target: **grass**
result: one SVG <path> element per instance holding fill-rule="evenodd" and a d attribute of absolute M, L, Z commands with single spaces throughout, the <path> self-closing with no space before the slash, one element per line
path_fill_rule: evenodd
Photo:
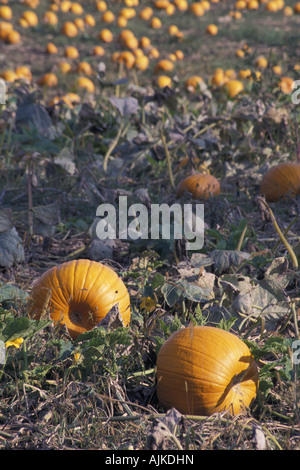
<path fill-rule="evenodd" d="M 163 57 L 180 48 L 184 53 L 184 60 L 175 64 L 173 91 L 156 89 L 153 72 L 157 60 L 153 60 L 145 74 L 122 70 L 127 80 L 116 86 L 121 70 L 110 59 L 110 54 L 119 48 L 116 42 L 106 46 L 104 88 L 97 85 L 94 96 L 79 92 L 86 105 L 49 107 L 50 98 L 75 89 L 76 72 L 59 77 L 59 86 L 54 89 L 38 89 L 36 79 L 46 71 L 57 71 L 57 60 L 62 59 L 64 46 L 70 43 L 78 45 L 81 60 L 88 60 L 95 68 L 98 61 L 91 54 L 101 22 L 93 2 L 87 2 L 86 11 L 98 15 L 97 27 L 71 40 L 55 33 L 58 29 L 40 23 L 36 28 L 22 30 L 23 41 L 20 46 L 1 45 L 0 70 L 28 63 L 33 73 L 33 83 L 20 88 L 34 94 L 21 111 L 16 96 L 20 83 L 9 85 L 8 100 L 0 115 L 0 162 L 1 236 L 7 223 L 17 229 L 25 260 L 0 268 L 0 341 L 24 339 L 19 347 L 10 346 L 0 370 L 0 449 L 67 449 L 138 450 L 147 448 L 153 440 L 156 423 L 168 423 L 160 445 L 170 450 L 233 449 L 255 449 L 259 447 L 257 433 L 261 432 L 266 449 L 299 449 L 299 369 L 294 341 L 299 338 L 299 271 L 295 262 L 300 255 L 298 200 L 270 205 L 281 232 L 279 236 L 267 210 L 257 200 L 261 178 L 268 166 L 297 157 L 299 109 L 278 89 L 278 79 L 269 67 L 258 81 L 245 82 L 245 93 L 230 101 L 223 90 L 211 86 L 210 79 L 216 67 L 255 70 L 254 59 L 263 52 L 272 64 L 281 63 L 285 74 L 298 79 L 293 48 L 298 42 L 299 16 L 283 17 L 282 13 L 267 13 L 263 7 L 258 12 L 245 10 L 240 20 L 230 20 L 228 13 L 234 3 L 211 4 L 211 9 L 200 19 L 187 14 L 163 16 L 163 27 L 161 31 L 148 30 L 138 17 L 128 23 L 138 38 L 147 33 Z M 185 257 L 184 248 L 168 240 L 130 242 L 118 239 L 111 256 L 102 260 L 117 270 L 129 289 L 132 307 L 132 320 L 129 329 L 94 329 L 73 342 L 64 329 L 59 329 L 46 318 L 41 321 L 27 319 L 26 302 L 33 281 L 49 267 L 72 259 L 91 258 L 96 209 L 102 201 L 116 201 L 119 194 L 129 194 L 130 202 L 141 202 L 135 190 L 147 190 L 151 202 L 174 203 L 176 185 L 193 170 L 203 171 L 204 166 L 221 181 L 222 195 L 205 202 L 205 242 L 202 249 Z M 210 417 L 186 415 L 171 430 L 168 413 L 161 407 L 156 395 L 156 358 L 161 345 L 174 331 L 192 322 L 199 325 L 209 324 L 232 331 L 247 342 L 259 366 L 260 386 L 258 394 L 248 413 L 233 418 L 217 414 Z M 120 99 L 137 99 L 138 107 L 132 114 L 123 116 L 124 128 L 120 134 L 120 113 L 112 100 L 118 90 Z M 186 78 L 194 74 L 201 75 L 207 86 L 191 94 L 184 86 Z M 175 22 L 185 34 L 180 42 L 167 34 L 168 26 Z M 45 55 L 45 44 L 53 39 L 59 47 L 58 57 Z M 210 23 L 219 24 L 219 34 L 213 38 L 205 35 L 205 26 Z M 235 51 L 247 44 L 253 49 L 241 59 L 236 57 Z M 25 7 L 14 2 L 14 25 Z M 37 12 L 40 19 L 49 4 L 41 0 Z M 16 126 L 15 115 L 21 112 L 26 125 Z M 146 87 L 146 93 L 131 87 L 137 84 Z M 102 165 L 111 149 L 105 174 Z M 59 15 L 59 21 L 73 17 L 69 14 Z M 209 295 L 203 295 L 203 285 L 209 288 Z M 116 12 L 120 6 L 114 2 L 111 8 Z M 111 28 L 116 35 L 119 30 L 114 24 Z M 98 84 L 95 71 L 92 79 Z"/>

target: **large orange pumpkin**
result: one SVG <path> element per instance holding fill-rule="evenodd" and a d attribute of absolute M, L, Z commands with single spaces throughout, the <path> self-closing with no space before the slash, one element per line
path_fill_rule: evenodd
<path fill-rule="evenodd" d="M 257 394 L 259 380 L 257 365 L 248 347 L 242 340 L 232 333 L 218 328 L 207 326 L 189 326 L 174 333 L 160 348 L 157 359 L 157 395 L 160 402 L 165 409 L 175 407 L 180 413 L 208 416 L 214 413 L 227 411 L 234 415 L 238 414 L 247 409 Z"/>
<path fill-rule="evenodd" d="M 34 283 L 28 302 L 28 315 L 33 318 L 38 319 L 48 311 L 53 322 L 66 325 L 71 337 L 74 339 L 80 334 L 95 327 L 106 315 L 114 305 L 118 304 L 125 327 L 130 323 L 130 298 L 126 287 L 122 280 L 113 269 L 98 262 L 83 259 L 63 263 L 49 269 Z"/>
<path fill-rule="evenodd" d="M 294 197 L 300 194 L 300 163 L 287 162 L 278 165 L 270 169 L 264 176 L 262 180 L 260 189 L 260 193 L 265 195 L 267 202 L 276 202 L 280 199 L 287 196 Z"/>
<path fill-rule="evenodd" d="M 220 183 L 213 175 L 207 174 L 198 173 L 185 178 L 178 186 L 176 192 L 176 197 L 181 197 L 185 192 L 189 193 L 196 199 L 207 199 L 211 195 L 219 195 L 221 191 Z"/>

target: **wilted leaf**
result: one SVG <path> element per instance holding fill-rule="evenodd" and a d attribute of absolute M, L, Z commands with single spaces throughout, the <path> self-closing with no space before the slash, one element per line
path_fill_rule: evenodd
<path fill-rule="evenodd" d="M 255 446 L 256 450 L 266 450 L 267 448 L 266 439 L 263 431 L 261 426 L 259 425 L 254 425 L 253 429 L 254 433 L 253 440 L 254 438 Z"/>
<path fill-rule="evenodd" d="M 8 207 L 8 209 L 5 208 L 0 211 L 0 233 L 5 231 L 11 229 L 13 225 L 12 220 L 12 216 L 11 211 Z"/>
<path fill-rule="evenodd" d="M 20 88 L 17 93 L 19 97 L 18 104 L 16 111 L 16 115 L 15 119 L 16 127 L 23 128 L 34 128 L 41 134 L 49 139 L 53 139 L 57 135 L 57 131 L 53 125 L 51 118 L 45 106 L 42 105 L 39 101 L 39 97 L 38 93 L 29 93 L 28 90 L 22 89 Z"/>
<path fill-rule="evenodd" d="M 50 117 L 47 111 L 42 105 L 33 103 L 27 103 L 21 105 L 17 108 L 16 115 L 16 125 L 21 127 L 25 126 L 28 127 L 32 126 L 37 128 L 40 133 L 50 138 L 49 131 L 52 126 L 52 122 Z"/>
<path fill-rule="evenodd" d="M 60 210 L 57 202 L 49 205 L 41 206 L 34 207 L 32 210 L 34 215 L 34 233 L 44 236 L 50 236 L 54 234 L 56 226 L 59 222 L 60 218 Z"/>
<path fill-rule="evenodd" d="M 124 322 L 121 314 L 119 309 L 119 305 L 117 302 L 110 310 L 102 320 L 97 324 L 95 328 L 98 328 L 103 327 L 107 329 L 117 328 L 120 327 L 124 327 Z"/>
<path fill-rule="evenodd" d="M 74 175 L 76 171 L 76 167 L 74 161 L 74 156 L 70 149 L 66 147 L 62 149 L 58 155 L 54 157 L 54 163 L 61 166 L 65 171 L 71 175 Z"/>
<path fill-rule="evenodd" d="M 210 255 L 214 263 L 214 269 L 216 274 L 219 275 L 228 270 L 232 267 L 236 268 L 245 260 L 252 256 L 248 253 L 240 251 L 222 250 L 214 250 Z"/>
<path fill-rule="evenodd" d="M 219 279 L 220 284 L 224 290 L 225 292 L 232 293 L 237 293 L 244 292 L 251 289 L 253 285 L 250 278 L 246 276 L 238 275 L 223 274 Z"/>
<path fill-rule="evenodd" d="M 128 83 L 128 79 L 126 78 L 120 78 L 116 80 L 113 83 L 114 86 L 123 85 L 129 84 Z"/>
<path fill-rule="evenodd" d="M 137 99 L 133 97 L 125 98 L 110 97 L 109 99 L 111 103 L 119 112 L 122 117 L 127 116 L 138 113 L 138 107 L 139 107 Z"/>
<path fill-rule="evenodd" d="M 97 239 L 93 239 L 91 244 L 89 248 L 89 252 L 91 259 L 98 261 L 104 259 L 111 259 L 113 258 L 114 248 L 116 244 L 115 240 L 109 239 L 101 240 Z"/>
<path fill-rule="evenodd" d="M 182 419 L 182 415 L 174 408 L 169 409 L 163 418 L 161 418 L 154 421 L 152 428 L 147 438 L 146 446 L 148 450 L 165 450 L 166 448 L 167 440 L 174 440 L 177 442 L 175 435 L 176 429 Z"/>
<path fill-rule="evenodd" d="M 165 299 L 168 305 L 171 307 L 177 303 L 180 299 L 182 295 L 182 290 L 177 287 L 177 285 L 174 285 L 169 283 L 165 283 L 161 289 Z"/>
<path fill-rule="evenodd" d="M 291 280 L 295 278 L 295 271 L 289 269 L 289 263 L 286 257 L 280 257 L 274 259 L 271 264 L 268 268 L 265 273 L 265 278 L 269 281 L 274 280 L 276 284 L 282 288 L 285 288 Z"/>
<path fill-rule="evenodd" d="M 1 233 L 0 234 L 0 266 L 5 267 L 10 267 L 15 263 L 19 263 L 23 262 L 25 258 L 25 254 L 24 249 L 21 238 L 19 236 L 15 227 L 12 228 Z"/>
<path fill-rule="evenodd" d="M 263 280 L 252 287 L 240 292 L 235 298 L 232 303 L 232 309 L 238 313 L 244 315 L 248 315 L 255 318 L 261 317 L 265 319 L 266 327 L 270 330 L 274 330 L 279 320 L 290 312 L 290 308 L 287 297 L 281 288 L 273 283 L 270 289 L 270 284 Z"/>
<path fill-rule="evenodd" d="M 201 286 L 195 283 L 191 283 L 184 279 L 183 279 L 173 284 L 166 282 L 162 288 L 162 292 L 166 301 L 170 307 L 179 301 L 182 297 L 194 302 L 199 302 L 208 300 L 212 298 L 212 293 L 210 287 L 205 286 Z"/>
<path fill-rule="evenodd" d="M 28 293 L 17 287 L 11 284 L 7 283 L 0 286 L 0 302 L 14 302 L 18 300 L 24 301 L 28 297 Z"/>
<path fill-rule="evenodd" d="M 203 264 L 200 268 L 198 267 L 193 267 L 192 264 L 181 262 L 177 267 L 177 269 L 183 279 L 185 279 L 189 284 L 194 285 L 200 287 L 205 294 L 205 300 L 213 299 L 215 297 L 214 292 L 214 287 L 216 278 L 215 274 L 206 271 L 203 267 Z"/>

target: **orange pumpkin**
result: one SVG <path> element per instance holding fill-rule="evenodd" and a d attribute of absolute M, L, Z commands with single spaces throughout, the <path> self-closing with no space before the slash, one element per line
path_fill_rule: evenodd
<path fill-rule="evenodd" d="M 25 66 L 18 66 L 17 68 L 16 66 L 15 72 L 19 80 L 20 79 L 25 81 L 29 84 L 32 80 L 32 73 L 29 67 Z"/>
<path fill-rule="evenodd" d="M 88 14 L 87 14 L 84 19 L 85 24 L 90 27 L 94 27 L 96 25 L 96 21 L 94 17 L 92 16 L 94 15 Z"/>
<path fill-rule="evenodd" d="M 64 54 L 66 57 L 75 59 L 79 57 L 79 53 L 77 48 L 74 46 L 67 46 L 64 51 Z"/>
<path fill-rule="evenodd" d="M 46 11 L 43 17 L 43 22 L 48 24 L 51 25 L 57 25 L 58 23 L 58 18 L 55 12 L 51 11 Z"/>
<path fill-rule="evenodd" d="M 205 13 L 205 9 L 202 3 L 200 2 L 195 2 L 190 5 L 189 10 L 196 16 L 203 16 Z"/>
<path fill-rule="evenodd" d="M 244 86 L 242 82 L 240 80 L 232 79 L 230 80 L 229 80 L 224 84 L 224 88 L 230 98 L 234 98 L 235 97 L 241 92 L 244 90 Z"/>
<path fill-rule="evenodd" d="M 77 73 L 82 73 L 80 74 L 88 75 L 88 76 L 93 74 L 93 70 L 91 64 L 85 61 L 83 61 L 79 63 L 77 67 Z"/>
<path fill-rule="evenodd" d="M 218 27 L 214 24 L 209 24 L 206 29 L 206 33 L 210 35 L 217 35 L 218 31 Z"/>
<path fill-rule="evenodd" d="M 7 21 L 2 21 L 1 19 L 0 24 L 0 39 L 5 40 L 6 36 L 9 32 L 13 31 L 13 24 Z"/>
<path fill-rule="evenodd" d="M 294 197 L 300 194 L 300 163 L 289 162 L 280 164 L 270 169 L 264 176 L 261 183 L 260 189 L 260 193 L 265 195 L 267 202 L 276 202 L 280 199 L 289 196 Z"/>
<path fill-rule="evenodd" d="M 185 192 L 189 193 L 196 199 L 207 199 L 211 195 L 215 196 L 220 194 L 221 190 L 220 184 L 218 180 L 212 175 L 208 174 L 197 173 L 187 177 L 178 185 L 176 192 L 176 197 L 181 197 Z"/>
<path fill-rule="evenodd" d="M 98 45 L 96 45 L 96 47 L 95 45 L 92 52 L 94 54 L 92 55 L 101 56 L 105 55 L 105 50 L 102 46 Z"/>
<path fill-rule="evenodd" d="M 203 78 L 197 75 L 192 75 L 194 76 L 189 77 L 186 81 L 185 85 L 189 90 L 193 92 L 196 90 L 200 83 L 203 83 Z"/>
<path fill-rule="evenodd" d="M 77 27 L 74 23 L 70 21 L 65 21 L 67 22 L 64 22 L 61 28 L 61 33 L 66 36 L 70 38 L 76 37 L 78 33 L 78 29 Z"/>
<path fill-rule="evenodd" d="M 159 75 L 157 78 L 157 84 L 159 88 L 171 87 L 172 85 L 172 81 L 171 77 L 164 75 Z"/>
<path fill-rule="evenodd" d="M 81 76 L 77 78 L 76 83 L 77 88 L 87 91 L 89 93 L 94 93 L 95 91 L 95 86 L 93 81 L 87 77 L 83 76 Z"/>
<path fill-rule="evenodd" d="M 100 40 L 106 43 L 109 43 L 113 41 L 113 35 L 111 31 L 109 29 L 105 28 L 99 32 L 98 37 Z"/>
<path fill-rule="evenodd" d="M 49 269 L 36 281 L 33 287 L 27 304 L 29 317 L 38 319 L 48 311 L 53 322 L 66 326 L 73 340 L 80 334 L 95 327 L 106 315 L 114 305 L 118 304 L 125 326 L 130 323 L 130 298 L 126 287 L 122 280 L 113 269 L 98 262 L 83 259 L 66 262 Z"/>
<path fill-rule="evenodd" d="M 0 18 L 4 19 L 5 20 L 11 20 L 13 16 L 11 8 L 9 6 L 3 5 L 4 6 L 0 6 Z"/>
<path fill-rule="evenodd" d="M 38 23 L 38 17 L 36 13 L 32 11 L 26 11 L 22 14 L 21 18 L 25 20 L 28 24 L 30 26 L 36 26 Z"/>
<path fill-rule="evenodd" d="M 148 56 L 142 55 L 138 57 L 137 57 L 135 61 L 135 68 L 137 68 L 139 70 L 144 71 L 148 68 L 149 62 Z"/>
<path fill-rule="evenodd" d="M 37 82 L 39 86 L 54 87 L 58 85 L 58 79 L 56 75 L 56 74 L 49 72 L 40 77 Z"/>
<path fill-rule="evenodd" d="M 166 59 L 161 59 L 156 65 L 154 71 L 155 73 L 159 73 L 161 71 L 169 72 L 173 71 L 174 67 L 174 63 L 170 60 Z"/>
<path fill-rule="evenodd" d="M 144 20 L 146 20 L 146 21 L 150 19 L 153 14 L 153 11 L 151 7 L 146 7 L 139 13 L 139 17 Z"/>
<path fill-rule="evenodd" d="M 114 13 L 109 10 L 108 10 L 104 12 L 101 19 L 102 19 L 103 22 L 107 23 L 111 23 L 115 20 L 115 16 Z"/>
<path fill-rule="evenodd" d="M 160 402 L 165 409 L 175 407 L 180 413 L 208 416 L 214 413 L 227 411 L 233 415 L 239 414 L 247 409 L 256 396 L 259 382 L 258 369 L 255 361 L 248 347 L 242 340 L 232 333 L 218 328 L 207 326 L 189 326 L 174 333 L 160 348 L 157 359 L 157 395 Z"/>
<path fill-rule="evenodd" d="M 5 35 L 5 41 L 10 44 L 16 44 L 20 43 L 21 39 L 21 36 L 19 32 L 14 30 L 10 31 Z"/>
<path fill-rule="evenodd" d="M 293 87 L 294 79 L 290 77 L 282 77 L 280 80 L 279 84 L 278 84 L 281 91 L 285 94 L 289 94 L 293 91 Z"/>

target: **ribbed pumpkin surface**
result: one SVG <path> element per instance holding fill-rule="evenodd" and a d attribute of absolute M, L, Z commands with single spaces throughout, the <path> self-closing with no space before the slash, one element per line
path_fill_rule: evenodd
<path fill-rule="evenodd" d="M 219 181 L 212 175 L 199 173 L 190 176 L 184 179 L 178 186 L 176 192 L 176 197 L 181 197 L 184 192 L 190 193 L 196 199 L 207 199 L 211 195 L 216 195 L 220 194 L 221 190 Z"/>
<path fill-rule="evenodd" d="M 173 334 L 163 345 L 159 351 L 157 359 L 157 395 L 160 402 L 166 409 L 174 407 L 182 413 L 208 416 L 216 412 L 222 412 L 227 410 L 233 415 L 238 414 L 248 407 L 256 395 L 258 387 L 258 369 L 249 349 L 245 343 L 232 333 L 217 328 L 206 326 L 196 326 L 182 329 Z"/>
<path fill-rule="evenodd" d="M 271 202 L 276 202 L 283 197 L 286 196 L 294 197 L 300 194 L 300 163 L 295 163 L 289 162 L 280 164 L 270 169 L 263 177 L 260 189 L 260 193 L 265 195 L 266 201 Z"/>
<path fill-rule="evenodd" d="M 114 305 L 118 303 L 125 326 L 129 325 L 130 317 L 130 301 L 127 289 L 121 278 L 110 268 L 98 262 L 83 259 L 67 262 L 49 269 L 34 284 L 28 302 L 28 316 L 38 319 L 44 314 L 50 313 L 51 319 L 55 322 L 65 324 L 72 338 L 76 338 L 81 333 L 91 329 L 101 321 Z"/>

